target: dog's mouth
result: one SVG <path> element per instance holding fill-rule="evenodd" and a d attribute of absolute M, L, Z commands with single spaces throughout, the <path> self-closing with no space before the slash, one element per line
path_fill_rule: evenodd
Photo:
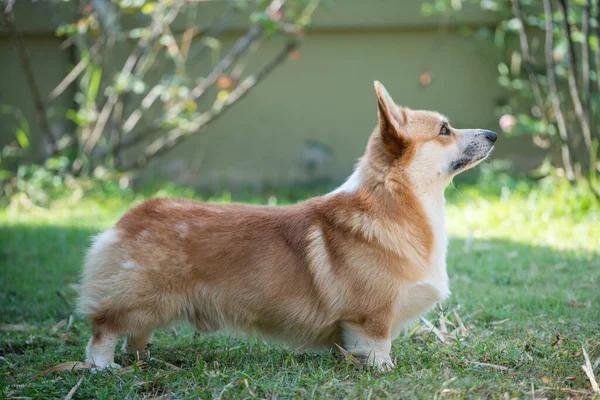
<path fill-rule="evenodd" d="M 495 146 L 493 144 L 485 153 L 476 155 L 475 157 L 464 157 L 452 162 L 450 165 L 450 173 L 454 175 L 459 173 L 465 170 L 473 167 L 483 161 L 490 156 Z"/>

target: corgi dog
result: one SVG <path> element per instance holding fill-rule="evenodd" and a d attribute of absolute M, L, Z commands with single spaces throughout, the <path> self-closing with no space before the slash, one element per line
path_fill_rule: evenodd
<path fill-rule="evenodd" d="M 77 310 L 91 321 L 93 333 L 86 350 L 86 361 L 99 368 L 118 367 L 114 362 L 115 349 L 120 336 L 126 336 L 124 351 L 143 355 L 155 329 L 183 320 L 188 321 L 200 332 L 231 330 L 290 343 L 294 346 L 335 350 L 339 346 L 380 371 L 395 367 L 390 354 L 392 341 L 413 321 L 450 294 L 446 263 L 447 239 L 444 190 L 454 176 L 488 157 L 497 138 L 496 133 L 486 130 L 452 128 L 444 116 L 435 112 L 414 110 L 395 104 L 383 85 L 375 81 L 379 122 L 371 135 L 364 155 L 347 181 L 335 191 L 291 206 L 275 207 L 237 204 L 215 205 L 184 199 L 157 198 L 147 201 L 131 209 L 113 226 L 95 238 L 85 258 Z"/>

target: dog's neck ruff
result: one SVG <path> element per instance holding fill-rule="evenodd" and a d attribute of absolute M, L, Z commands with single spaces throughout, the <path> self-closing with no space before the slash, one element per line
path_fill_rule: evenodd
<path fill-rule="evenodd" d="M 424 211 L 431 228 L 433 236 L 433 247 L 429 256 L 429 266 L 428 270 L 432 281 L 436 282 L 436 289 L 441 293 L 440 298 L 445 298 L 449 293 L 446 259 L 448 242 L 448 238 L 446 226 L 446 216 L 444 190 L 446 186 L 441 183 L 437 184 L 434 183 L 430 185 L 417 185 L 413 187 L 413 191 Z M 332 196 L 345 193 L 349 194 L 357 192 L 364 185 L 363 177 L 367 174 L 361 170 L 365 166 L 360 162 L 358 166 L 346 181 L 339 187 L 326 196 Z"/>
<path fill-rule="evenodd" d="M 360 188 L 362 183 L 361 178 L 360 168 L 356 168 L 354 171 L 341 186 L 329 193 L 329 195 L 333 195 L 341 193 L 352 193 L 356 192 Z"/>

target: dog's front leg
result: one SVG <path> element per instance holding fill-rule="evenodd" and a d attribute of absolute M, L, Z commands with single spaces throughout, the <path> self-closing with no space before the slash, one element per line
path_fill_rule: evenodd
<path fill-rule="evenodd" d="M 350 353 L 364 360 L 366 364 L 374 367 L 382 371 L 395 368 L 390 356 L 391 346 L 390 329 L 387 324 L 380 321 L 368 320 L 364 324 L 348 323 L 343 323 L 343 331 L 344 349 Z"/>

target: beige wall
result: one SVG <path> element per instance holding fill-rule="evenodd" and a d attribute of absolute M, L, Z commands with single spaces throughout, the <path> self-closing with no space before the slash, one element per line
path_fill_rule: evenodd
<path fill-rule="evenodd" d="M 42 145 L 40 129 L 34 108 L 31 99 L 29 87 L 21 66 L 11 41 L 5 37 L 0 37 L 0 105 L 9 104 L 22 111 L 32 130 L 33 138 L 31 142 L 33 153 L 38 159 L 42 152 Z M 61 41 L 53 37 L 39 36 L 29 36 L 24 39 L 31 56 L 32 69 L 37 79 L 40 92 L 46 94 L 51 92 L 64 76 L 69 64 L 69 58 L 57 49 Z M 14 139 L 16 121 L 13 115 L 0 114 L 0 147 Z M 65 110 L 74 106 L 74 92 L 71 88 L 53 102 L 53 106 L 50 111 L 64 116 Z M 71 125 L 63 118 L 51 118 L 54 131 L 60 132 L 66 129 L 71 129 Z"/>
<path fill-rule="evenodd" d="M 490 15 L 471 10 L 450 21 L 449 33 L 439 33 L 438 20 L 420 16 L 420 1 L 380 0 L 374 3 L 355 0 L 338 0 L 333 10 L 320 12 L 300 51 L 301 60 L 286 62 L 222 118 L 164 157 L 153 161 L 145 174 L 147 178 L 169 178 L 185 184 L 216 187 L 262 182 L 278 183 L 309 179 L 303 159 L 305 140 L 315 140 L 332 148 L 330 162 L 320 166 L 317 175 L 340 180 L 349 174 L 356 159 L 363 151 L 368 136 L 376 123 L 376 106 L 372 83 L 376 78 L 385 84 L 397 102 L 413 108 L 434 109 L 446 114 L 454 126 L 498 129 L 494 108 L 504 94 L 496 83 L 497 65 L 494 51 L 459 34 L 454 27 L 466 25 L 488 25 L 494 23 Z M 43 93 L 47 93 L 58 83 L 72 61 L 69 53 L 59 49 L 46 20 L 36 25 L 42 11 L 31 5 L 19 8 L 17 16 L 27 15 L 30 19 L 23 28 Z M 11 103 L 23 109 L 35 132 L 39 133 L 25 80 L 8 39 L 0 29 L 0 103 Z M 503 140 L 499 141 L 496 158 L 509 158 L 521 168 L 530 168 L 538 162 L 527 140 Z M 0 144 L 6 142 L 12 133 L 5 117 L 0 117 Z M 419 75 L 425 67 L 434 78 L 429 87 L 419 86 Z M 73 105 L 73 92 L 62 95 L 56 111 Z M 256 57 L 270 57 L 278 47 L 272 43 L 266 45 Z M 68 129 L 64 119 L 56 118 L 57 129 Z"/>
<path fill-rule="evenodd" d="M 259 88 L 248 95 L 243 104 L 231 109 L 227 117 L 220 120 L 162 160 L 153 164 L 155 171 L 175 176 L 182 182 L 215 184 L 229 182 L 238 183 L 261 180 L 281 182 L 306 178 L 303 162 L 303 146 L 306 139 L 316 140 L 333 147 L 331 162 L 320 171 L 338 180 L 349 174 L 356 159 L 363 152 L 368 136 L 376 124 L 376 102 L 373 90 L 373 80 L 377 79 L 385 84 L 397 102 L 416 109 L 434 109 L 446 114 L 455 126 L 497 129 L 494 107 L 501 93 L 495 84 L 496 66 L 492 56 L 473 46 L 457 33 L 442 38 L 436 32 L 420 31 L 381 31 L 314 34 L 303 44 L 300 61 L 289 61 L 274 73 Z M 428 65 L 434 82 L 428 87 L 419 86 L 419 76 L 423 65 Z"/>

